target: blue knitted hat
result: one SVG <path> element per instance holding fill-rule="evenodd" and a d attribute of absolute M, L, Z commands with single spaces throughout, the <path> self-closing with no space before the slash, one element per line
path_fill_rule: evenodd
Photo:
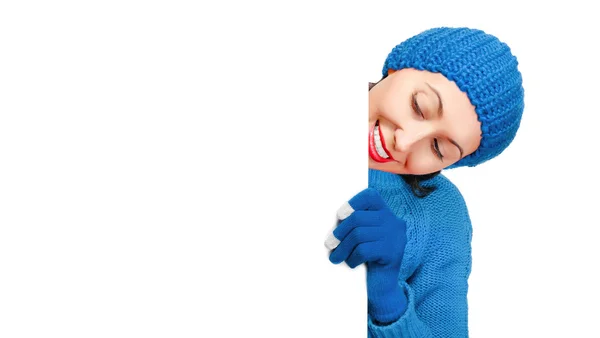
<path fill-rule="evenodd" d="M 393 48 L 386 60 L 383 69 L 383 77 L 387 76 L 389 69 L 397 70 L 408 68 L 440 73 L 453 82 L 467 95 L 474 106 L 481 124 L 482 136 L 480 145 L 476 151 L 447 168 L 453 168 L 463 166 L 473 167 L 495 157 L 504 151 L 513 140 L 519 127 L 524 107 L 524 91 L 516 57 L 512 55 L 510 47 L 495 37 L 477 29 L 441 27 L 430 29 L 410 38 Z"/>

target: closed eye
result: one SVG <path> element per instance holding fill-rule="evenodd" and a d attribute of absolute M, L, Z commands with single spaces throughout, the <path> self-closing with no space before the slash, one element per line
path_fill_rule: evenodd
<path fill-rule="evenodd" d="M 418 93 L 414 93 L 412 96 L 412 105 L 413 111 L 423 119 L 425 119 L 424 115 L 420 107 L 416 98 L 417 94 Z M 439 148 L 438 140 L 434 139 L 431 145 L 431 148 L 435 156 L 439 158 L 442 162 L 444 157 Z"/>
<path fill-rule="evenodd" d="M 442 154 L 439 148 L 438 140 L 436 139 L 434 139 L 432 143 L 432 150 L 437 157 L 438 157 L 442 162 L 444 157 Z"/>
<path fill-rule="evenodd" d="M 424 119 L 425 118 L 423 113 L 416 99 L 416 93 L 415 93 L 413 94 L 412 95 L 412 107 L 414 112 Z"/>

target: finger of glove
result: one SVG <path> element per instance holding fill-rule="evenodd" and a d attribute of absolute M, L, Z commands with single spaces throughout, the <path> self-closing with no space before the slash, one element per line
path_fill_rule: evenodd
<path fill-rule="evenodd" d="M 330 250 L 334 249 L 339 245 L 340 241 L 334 234 L 334 231 L 338 226 L 342 220 L 344 220 L 351 215 L 354 211 L 350 205 L 346 201 L 338 210 L 336 214 L 336 221 L 334 225 L 329 232 L 325 240 L 325 247 Z"/>
<path fill-rule="evenodd" d="M 350 199 L 347 203 L 355 210 L 380 210 L 386 207 L 386 204 L 378 192 L 378 191 L 372 188 L 367 188 L 362 191 Z"/>
<path fill-rule="evenodd" d="M 346 261 L 348 266 L 353 269 L 356 267 L 373 259 L 372 256 L 377 252 L 377 248 L 378 242 L 366 242 L 360 244 L 356 246 Z"/>
<path fill-rule="evenodd" d="M 331 253 L 329 258 L 332 263 L 338 264 L 346 260 L 357 246 L 361 243 L 372 242 L 380 238 L 379 229 L 374 227 L 357 227 L 352 230 L 340 243 L 335 250 Z"/>
<path fill-rule="evenodd" d="M 343 220 L 350 216 L 355 210 L 354 209 L 349 203 L 350 202 L 346 202 L 337 210 L 336 215 L 338 220 Z"/>
<path fill-rule="evenodd" d="M 334 232 L 338 225 L 336 223 L 329 232 L 325 240 L 325 247 L 330 250 L 334 250 L 340 243 L 339 239 L 335 237 Z"/>
<path fill-rule="evenodd" d="M 336 223 L 330 231 L 327 236 L 324 243 L 326 248 L 330 250 L 333 250 L 339 245 L 340 241 L 334 234 L 334 231 L 342 220 L 344 220 L 352 214 L 354 210 L 347 201 L 336 211 Z"/>
<path fill-rule="evenodd" d="M 326 248 L 333 251 L 339 244 L 341 239 L 343 239 L 352 228 L 347 228 L 343 227 L 343 229 L 336 231 L 339 226 L 339 221 L 343 221 L 354 214 L 356 207 L 365 210 L 378 210 L 385 207 L 385 203 L 381 198 L 379 194 L 375 189 L 367 188 L 352 198 L 350 201 L 346 202 L 337 210 L 336 215 L 338 220 L 338 224 L 334 225 L 326 238 L 324 243 Z"/>
<path fill-rule="evenodd" d="M 339 241 L 343 241 L 349 233 L 353 230 L 358 227 L 369 227 L 378 226 L 382 223 L 380 212 L 376 211 L 368 211 L 358 210 L 353 213 L 347 218 L 343 221 L 333 230 L 333 234 Z"/>

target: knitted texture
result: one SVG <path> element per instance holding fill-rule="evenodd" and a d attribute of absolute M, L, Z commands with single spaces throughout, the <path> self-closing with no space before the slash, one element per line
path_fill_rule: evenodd
<path fill-rule="evenodd" d="M 399 319 L 387 325 L 378 325 L 374 319 L 369 316 L 368 327 L 368 336 L 372 338 L 408 338 L 441 337 L 468 338 L 468 309 L 467 302 L 468 280 L 471 270 L 471 247 L 472 229 L 467 207 L 458 189 L 444 176 L 441 174 L 423 184 L 436 186 L 436 190 L 428 196 L 421 199 L 414 196 L 410 188 L 399 175 L 369 169 L 369 187 L 376 189 L 396 215 L 406 221 L 406 244 L 397 281 L 408 300 L 405 311 Z"/>
<path fill-rule="evenodd" d="M 522 86 L 522 76 L 518 69 L 518 62 L 508 46 L 495 37 L 477 29 L 440 27 L 427 30 L 399 44 L 389 53 L 383 68 L 383 77 L 387 76 L 390 69 L 397 70 L 410 68 L 444 74 L 446 78 L 456 83 L 460 90 L 466 93 L 474 107 L 481 125 L 482 135 L 481 143 L 476 151 L 448 167 L 475 166 L 491 159 L 503 152 L 513 140 L 520 125 L 524 106 L 524 90 Z"/>

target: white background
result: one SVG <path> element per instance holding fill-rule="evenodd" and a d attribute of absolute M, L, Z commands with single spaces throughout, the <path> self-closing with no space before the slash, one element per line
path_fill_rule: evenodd
<path fill-rule="evenodd" d="M 473 263 L 469 299 L 471 337 L 598 337 L 598 229 L 596 176 L 599 63 L 596 11 L 582 1 L 532 6 L 524 2 L 408 1 L 380 2 L 261 2 L 127 1 L 5 1 L 0 6 L 0 337 L 366 337 L 366 298 L 363 269 L 330 265 L 323 243 L 338 206 L 366 185 L 365 129 L 368 81 L 378 81 L 387 52 L 403 40 L 432 26 L 469 26 L 486 30 L 509 44 L 519 59 L 526 92 L 526 108 L 521 129 L 512 146 L 497 159 L 476 168 L 460 168 L 446 173 L 463 192 L 473 220 Z"/>

